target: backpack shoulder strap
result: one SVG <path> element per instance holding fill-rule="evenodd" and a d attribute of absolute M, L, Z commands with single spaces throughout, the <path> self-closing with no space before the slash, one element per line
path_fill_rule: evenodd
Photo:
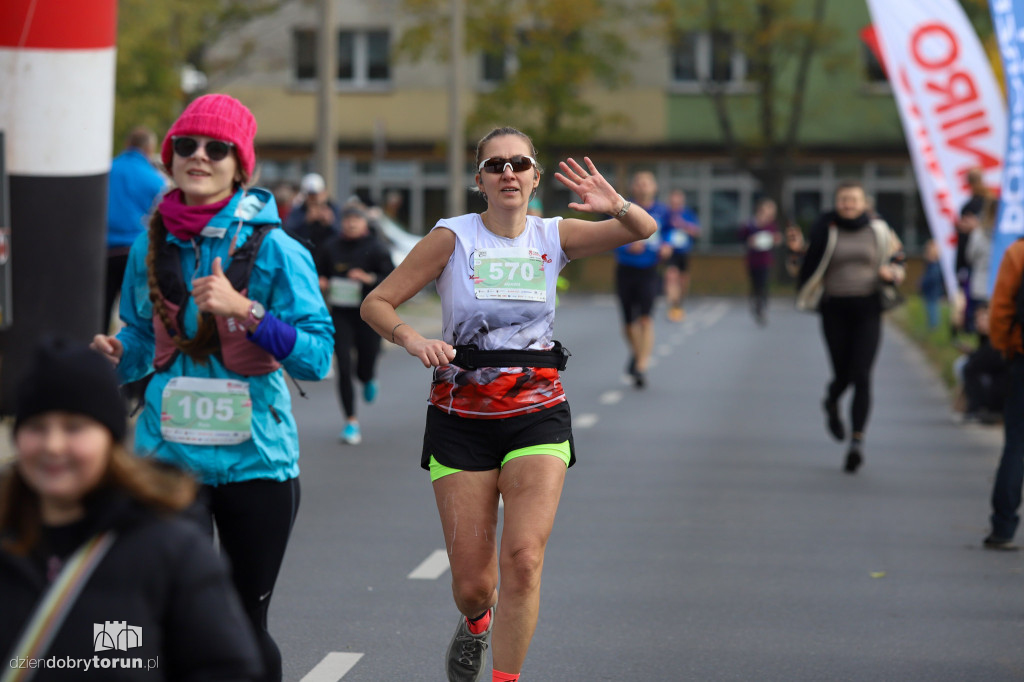
<path fill-rule="evenodd" d="M 236 250 L 232 256 L 232 260 L 225 272 L 225 275 L 237 291 L 242 291 L 246 289 L 259 251 L 266 236 L 276 226 L 271 224 L 263 224 L 255 227 L 252 233 L 243 245 Z"/>

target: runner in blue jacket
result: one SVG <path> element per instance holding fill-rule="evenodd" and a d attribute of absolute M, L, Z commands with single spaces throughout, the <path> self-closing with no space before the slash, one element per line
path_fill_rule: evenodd
<path fill-rule="evenodd" d="M 221 547 L 230 559 L 233 580 L 260 640 L 268 680 L 281 680 L 281 656 L 267 629 L 267 609 L 299 502 L 298 438 L 284 371 L 299 380 L 320 380 L 328 373 L 333 349 L 333 325 L 319 288 L 310 253 L 281 229 L 274 199 L 267 190 L 244 187 L 254 169 L 255 118 L 243 104 L 225 95 L 204 95 L 190 104 L 169 131 L 162 145 L 162 158 L 177 186 L 161 201 L 148 230 L 133 244 L 122 292 L 120 315 L 126 326 L 114 337 L 98 335 L 92 345 L 116 363 L 122 381 L 129 382 L 153 373 L 136 428 L 136 451 L 190 470 L 201 480 L 204 503 L 196 513 L 211 533 L 215 522 Z"/>

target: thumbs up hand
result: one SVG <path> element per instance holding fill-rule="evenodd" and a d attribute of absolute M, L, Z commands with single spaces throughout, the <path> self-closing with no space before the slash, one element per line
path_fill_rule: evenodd
<path fill-rule="evenodd" d="M 211 275 L 193 280 L 192 296 L 201 312 L 206 312 L 225 317 L 233 317 L 246 320 L 251 303 L 249 299 L 236 290 L 227 278 L 222 268 L 221 257 L 216 257 L 213 262 Z"/>

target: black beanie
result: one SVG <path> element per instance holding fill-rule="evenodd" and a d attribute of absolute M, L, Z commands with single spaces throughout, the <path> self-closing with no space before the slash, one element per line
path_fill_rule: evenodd
<path fill-rule="evenodd" d="M 37 346 L 31 365 L 18 385 L 14 427 L 15 431 L 30 417 L 50 411 L 62 411 L 89 416 L 107 427 L 117 443 L 123 441 L 127 428 L 127 408 L 119 389 L 118 377 L 110 362 L 84 344 L 63 339 L 53 338 L 42 342 Z"/>

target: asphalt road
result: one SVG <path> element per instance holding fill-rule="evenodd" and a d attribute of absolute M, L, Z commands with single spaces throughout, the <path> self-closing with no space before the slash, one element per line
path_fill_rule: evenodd
<path fill-rule="evenodd" d="M 637 392 L 623 381 L 626 353 L 611 297 L 575 297 L 562 301 L 555 334 L 574 353 L 564 379 L 573 411 L 578 463 L 569 473 L 545 564 L 540 622 L 523 672 L 524 681 L 793 681 L 802 680 L 983 681 L 1024 680 L 1024 555 L 981 550 L 987 526 L 987 500 L 1002 438 L 999 428 L 955 425 L 942 389 L 913 346 L 888 326 L 876 370 L 875 405 L 866 443 L 864 468 L 854 477 L 841 472 L 844 447 L 827 437 L 820 405 L 828 370 L 817 319 L 777 300 L 767 328 L 756 327 L 741 300 L 693 300 L 685 323 L 657 322 L 657 361 L 645 390 Z M 444 681 L 443 654 L 457 620 L 431 486 L 418 465 L 429 373 L 403 351 L 390 347 L 381 360 L 379 400 L 360 409 L 364 440 L 360 446 L 342 446 L 336 438 L 342 426 L 333 381 L 302 385 L 310 399 L 295 399 L 302 438 L 302 504 L 271 609 L 271 628 L 284 653 L 286 679 L 308 682 Z M 437 332 L 437 321 L 421 306 L 414 318 L 422 330 Z"/>

